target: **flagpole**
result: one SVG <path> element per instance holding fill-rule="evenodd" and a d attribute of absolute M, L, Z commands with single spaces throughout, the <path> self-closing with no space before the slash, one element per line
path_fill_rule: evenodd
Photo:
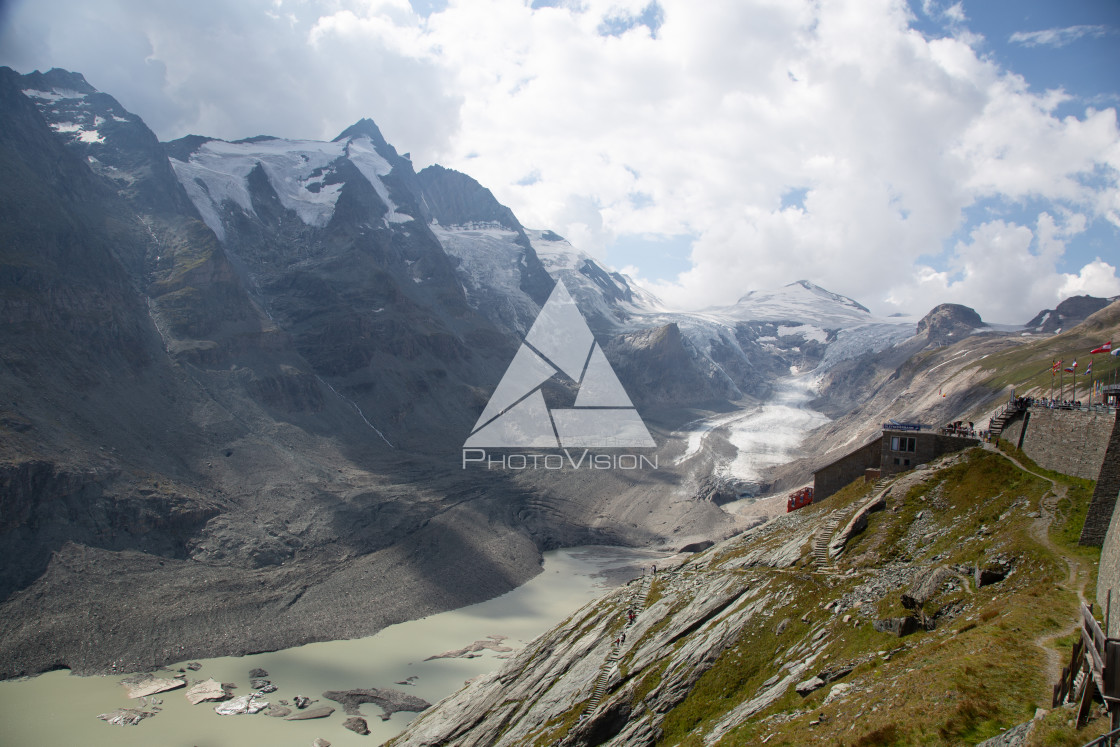
<path fill-rule="evenodd" d="M 1095 356 L 1091 357 L 1090 368 L 1089 394 L 1088 401 L 1089 407 L 1093 406 L 1092 405 L 1093 393 L 1093 386 L 1094 374 L 1092 369 Z"/>

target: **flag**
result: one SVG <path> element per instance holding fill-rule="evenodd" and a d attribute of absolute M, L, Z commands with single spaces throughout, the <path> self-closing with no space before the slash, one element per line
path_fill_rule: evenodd
<path fill-rule="evenodd" d="M 1115 356 L 1120 356 L 1120 347 L 1110 351 L 1110 355 Z"/>
<path fill-rule="evenodd" d="M 1076 358 L 1072 364 L 1072 365 L 1063 369 L 1064 371 L 1076 374 L 1077 364 Z"/>
<path fill-rule="evenodd" d="M 1090 351 L 1090 354 L 1094 354 L 1110 352 L 1112 351 L 1111 340 L 1102 345 Z"/>
<path fill-rule="evenodd" d="M 1090 375 L 1092 371 L 1092 360 L 1091 360 L 1082 375 Z"/>

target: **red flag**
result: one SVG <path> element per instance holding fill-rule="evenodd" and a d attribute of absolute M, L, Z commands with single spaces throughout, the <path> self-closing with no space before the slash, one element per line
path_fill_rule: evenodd
<path fill-rule="evenodd" d="M 1064 371 L 1076 374 L 1077 364 L 1076 358 L 1071 366 L 1067 367 L 1063 369 Z"/>
<path fill-rule="evenodd" d="M 1090 354 L 1107 353 L 1112 351 L 1111 340 L 1102 345 L 1090 351 Z"/>

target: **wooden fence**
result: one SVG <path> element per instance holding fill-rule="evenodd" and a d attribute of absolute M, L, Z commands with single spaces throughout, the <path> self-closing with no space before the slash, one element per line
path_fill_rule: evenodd
<path fill-rule="evenodd" d="M 1064 668 L 1059 683 L 1054 686 L 1052 707 L 1057 707 L 1068 702 L 1078 704 L 1076 727 L 1081 728 L 1087 723 L 1093 700 L 1099 698 L 1103 700 L 1111 715 L 1112 729 L 1120 728 L 1120 638 L 1108 638 L 1092 614 L 1092 605 L 1081 604 L 1081 614 L 1080 639 L 1074 644 L 1069 666 Z"/>

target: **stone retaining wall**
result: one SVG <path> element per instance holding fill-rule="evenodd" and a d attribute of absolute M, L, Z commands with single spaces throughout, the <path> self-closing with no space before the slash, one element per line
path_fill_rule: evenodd
<path fill-rule="evenodd" d="M 1117 528 L 1114 508 L 1120 491 L 1120 410 L 1113 421 L 1113 425 L 1101 466 L 1096 477 L 1097 483 L 1079 542 L 1083 545 L 1099 545 L 1104 542 L 1107 534 L 1111 534 L 1114 547 L 1113 565 L 1109 569 L 1115 577 L 1111 588 L 1118 589 L 1115 576 L 1120 575 L 1120 557 L 1115 557 L 1120 551 L 1115 551 L 1115 545 L 1120 544 L 1120 528 Z M 1114 590 L 1114 608 L 1120 605 L 1120 590 Z M 1105 577 L 1106 566 L 1103 553 L 1100 568 L 1101 578 Z"/>
<path fill-rule="evenodd" d="M 1105 634 L 1114 637 L 1120 637 L 1120 512 L 1113 511 L 1110 526 L 1103 544 L 1100 561 L 1096 594 L 1099 607 L 1102 612 L 1109 607 L 1107 600 L 1111 590 L 1110 619 L 1104 622 L 1109 626 Z"/>
<path fill-rule="evenodd" d="M 1063 410 L 1031 407 L 1016 416 L 1005 428 L 1000 437 L 1014 445 L 1021 443 L 1023 452 L 1041 467 L 1068 475 L 1096 480 L 1100 472 L 1115 420 L 1114 413 L 1102 411 Z"/>

